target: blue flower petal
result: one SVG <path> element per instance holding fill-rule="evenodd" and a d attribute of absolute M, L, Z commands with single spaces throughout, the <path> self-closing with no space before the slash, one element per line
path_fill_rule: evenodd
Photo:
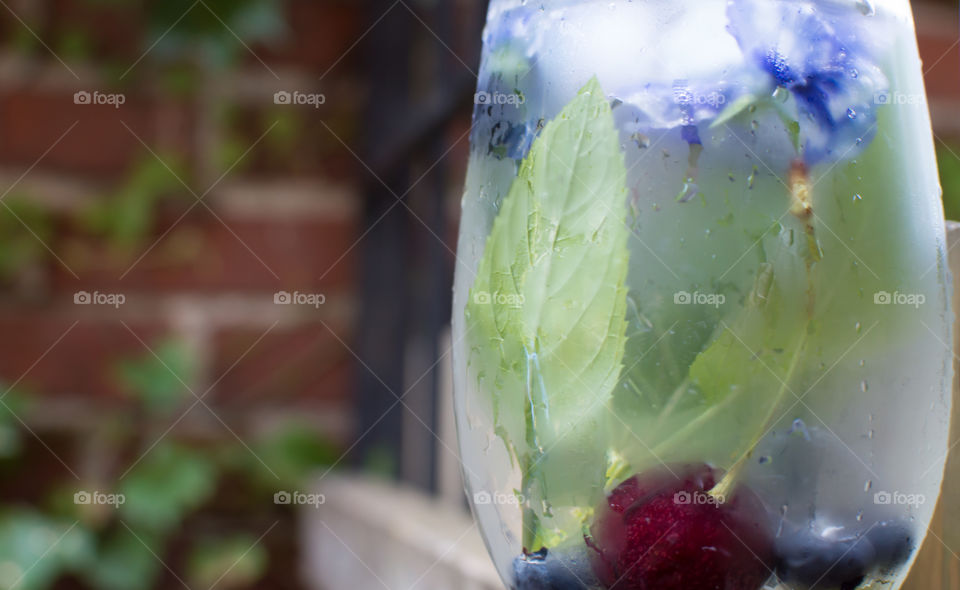
<path fill-rule="evenodd" d="M 787 88 L 796 99 L 805 159 L 809 165 L 854 157 L 868 145 L 876 131 L 876 111 L 875 96 L 889 90 L 888 80 L 872 59 L 879 47 L 880 21 L 865 15 L 852 3 L 805 0 L 730 0 L 728 7 L 729 30 L 737 40 L 745 56 L 768 75 L 768 85 Z"/>

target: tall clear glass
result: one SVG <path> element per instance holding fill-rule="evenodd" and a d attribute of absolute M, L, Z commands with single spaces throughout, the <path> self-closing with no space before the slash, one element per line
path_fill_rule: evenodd
<path fill-rule="evenodd" d="M 927 529 L 942 480 L 949 428 L 952 342 L 943 221 L 931 129 L 908 0 L 491 0 L 486 30 L 459 244 L 453 315 L 457 419 L 468 494 L 490 552 L 506 586 L 520 590 L 558 589 L 755 590 L 762 588 L 898 588 Z"/>

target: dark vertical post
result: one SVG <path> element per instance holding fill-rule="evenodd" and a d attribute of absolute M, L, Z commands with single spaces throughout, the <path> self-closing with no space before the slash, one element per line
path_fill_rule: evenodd
<path fill-rule="evenodd" d="M 360 298 L 357 352 L 366 366 L 358 364 L 356 371 L 357 432 L 362 438 L 355 448 L 353 461 L 356 465 L 385 467 L 393 474 L 397 474 L 402 427 L 402 405 L 398 404 L 395 396 L 403 394 L 404 375 L 405 315 L 408 286 L 408 253 L 409 229 L 407 209 L 396 203 L 396 196 L 406 193 L 409 176 L 405 167 L 385 172 L 375 169 L 371 175 L 365 169 L 363 231 L 370 230 L 360 245 Z M 363 158 L 369 162 L 376 149 L 407 116 L 409 107 L 409 63 L 412 37 L 409 15 L 402 6 L 389 0 L 369 0 L 368 22 L 372 24 L 383 17 L 364 41 L 369 94 L 365 116 Z"/>

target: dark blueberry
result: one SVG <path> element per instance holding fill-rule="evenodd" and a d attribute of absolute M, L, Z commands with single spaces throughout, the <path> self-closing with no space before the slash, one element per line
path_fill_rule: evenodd
<path fill-rule="evenodd" d="M 588 562 L 585 550 L 551 551 L 545 548 L 535 553 L 518 557 L 513 561 L 514 575 L 514 583 L 513 590 L 586 590 L 596 585 L 596 579 Z"/>
<path fill-rule="evenodd" d="M 876 553 L 871 542 L 864 537 L 851 539 L 837 540 L 826 539 L 809 530 L 783 535 L 775 541 L 774 549 L 777 560 L 777 574 L 783 581 L 827 588 L 856 588 L 862 581 L 876 559 Z"/>
<path fill-rule="evenodd" d="M 825 588 L 838 588 L 842 590 L 853 590 L 859 587 L 868 574 L 876 570 L 889 569 L 900 564 L 908 558 L 913 547 L 912 534 L 907 527 L 899 523 L 881 522 L 859 535 L 836 539 L 828 539 L 809 529 L 785 531 L 775 542 L 774 550 L 777 562 L 777 575 L 784 581 Z"/>
<path fill-rule="evenodd" d="M 910 529 L 900 523 L 884 521 L 871 528 L 866 534 L 876 551 L 879 566 L 888 568 L 900 565 L 908 559 L 914 547 L 914 540 Z"/>

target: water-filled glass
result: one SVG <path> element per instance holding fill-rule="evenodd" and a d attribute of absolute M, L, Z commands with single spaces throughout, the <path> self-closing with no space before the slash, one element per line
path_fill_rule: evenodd
<path fill-rule="evenodd" d="M 460 232 L 453 316 L 457 421 L 468 494 L 491 556 L 509 588 L 721 590 L 898 588 L 927 529 L 942 481 L 950 414 L 951 336 L 944 228 L 933 141 L 908 0 L 493 0 L 489 8 Z"/>

